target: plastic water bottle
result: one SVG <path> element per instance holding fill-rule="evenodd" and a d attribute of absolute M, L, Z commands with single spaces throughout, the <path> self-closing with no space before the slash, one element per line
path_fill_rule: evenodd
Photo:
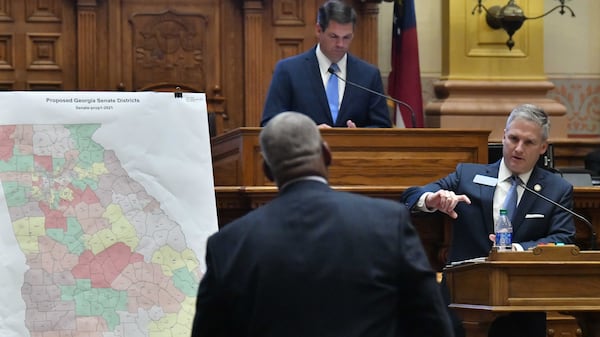
<path fill-rule="evenodd" d="M 512 251 L 512 234 L 513 230 L 512 225 L 505 209 L 500 209 L 500 215 L 496 224 L 495 225 L 495 245 L 499 251 Z"/>

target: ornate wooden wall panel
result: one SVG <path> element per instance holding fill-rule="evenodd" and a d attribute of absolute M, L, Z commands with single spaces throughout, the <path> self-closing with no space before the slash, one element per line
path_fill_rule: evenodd
<path fill-rule="evenodd" d="M 189 1 L 166 1 L 132 0 L 122 2 L 120 24 L 122 29 L 119 40 L 122 44 L 122 54 L 123 70 L 122 77 L 123 89 L 136 91 L 168 83 L 181 84 L 209 94 L 217 86 L 221 85 L 220 75 L 221 61 L 219 45 L 220 33 L 219 26 L 220 22 L 218 1 L 198 1 L 193 4 Z"/>
<path fill-rule="evenodd" d="M 134 13 L 129 21 L 132 29 L 134 53 L 132 87 L 136 90 L 165 82 L 165 79 L 172 79 L 205 92 L 208 73 L 214 64 L 218 70 L 219 62 L 215 62 L 215 58 L 208 55 L 207 42 L 209 35 L 207 16 L 200 14 L 189 14 L 173 12 L 169 10 L 162 13 Z M 216 63 L 206 63 L 211 61 Z"/>
<path fill-rule="evenodd" d="M 0 34 L 0 86 L 0 90 L 9 90 L 13 88 L 14 80 L 8 76 L 3 76 L 7 73 L 13 70 L 15 56 L 14 53 L 14 46 L 13 48 L 14 41 L 13 34 Z"/>
<path fill-rule="evenodd" d="M 74 90 L 76 86 L 76 60 L 74 47 L 76 43 L 74 28 L 75 16 L 73 1 L 51 0 L 44 1 L 26 0 L 1 0 L 0 5 L 0 48 L 0 89 L 5 90 Z"/>
<path fill-rule="evenodd" d="M 240 51 L 243 39 L 243 28 L 240 3 L 235 1 L 203 0 L 199 1 L 181 0 L 168 1 L 160 0 L 111 0 L 105 1 L 79 0 L 78 17 L 81 21 L 79 27 L 86 32 L 80 32 L 79 40 L 93 44 L 88 48 L 80 48 L 80 60 L 92 57 L 88 50 L 97 50 L 95 66 L 79 65 L 89 75 L 79 74 L 80 83 L 86 86 L 93 85 L 96 89 L 129 91 L 152 90 L 174 90 L 179 86 L 185 90 L 207 93 L 209 111 L 216 113 L 217 123 L 221 132 L 228 130 L 230 122 L 235 126 L 243 124 L 243 55 Z M 229 121 L 228 108 L 239 112 L 234 121 Z M 229 95 L 238 97 L 230 104 L 226 102 Z"/>

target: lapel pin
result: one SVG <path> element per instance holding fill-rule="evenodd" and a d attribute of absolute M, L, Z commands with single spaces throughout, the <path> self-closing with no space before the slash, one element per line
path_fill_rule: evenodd
<path fill-rule="evenodd" d="M 541 185 L 537 184 L 534 185 L 534 189 L 536 192 L 540 192 L 542 189 Z"/>

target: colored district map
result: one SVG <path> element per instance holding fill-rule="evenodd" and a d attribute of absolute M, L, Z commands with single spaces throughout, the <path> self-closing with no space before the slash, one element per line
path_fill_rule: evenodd
<path fill-rule="evenodd" d="M 25 273 L 21 293 L 26 308 L 24 324 L 32 337 L 73 337 L 142 336 L 163 337 L 190 336 L 194 307 L 200 272 L 197 255 L 187 245 L 183 230 L 161 210 L 160 204 L 126 173 L 114 153 L 91 139 L 100 124 L 74 124 L 70 125 L 16 125 L 0 126 L 0 176 L 14 235 L 29 268 Z"/>

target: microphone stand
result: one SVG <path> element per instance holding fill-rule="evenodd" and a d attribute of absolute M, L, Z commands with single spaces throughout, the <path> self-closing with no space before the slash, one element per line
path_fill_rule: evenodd
<path fill-rule="evenodd" d="M 378 92 L 371 89 L 358 84 L 347 80 L 341 77 L 336 73 L 334 69 L 330 67 L 327 71 L 346 83 L 354 86 L 374 94 L 384 98 L 392 101 L 400 105 L 405 106 L 409 110 L 411 114 L 411 118 L 412 128 L 416 128 L 416 116 L 414 111 L 412 107 L 408 104 L 404 102 Z"/>
<path fill-rule="evenodd" d="M 528 187 L 521 181 L 519 181 L 519 185 L 525 190 L 537 196 L 554 205 L 571 214 L 579 219 L 587 225 L 590 230 L 591 234 L 591 238 L 590 247 L 591 251 L 596 249 L 596 233 L 594 227 L 591 222 L 584 217 L 569 209 L 560 204 L 533 190 Z"/>

